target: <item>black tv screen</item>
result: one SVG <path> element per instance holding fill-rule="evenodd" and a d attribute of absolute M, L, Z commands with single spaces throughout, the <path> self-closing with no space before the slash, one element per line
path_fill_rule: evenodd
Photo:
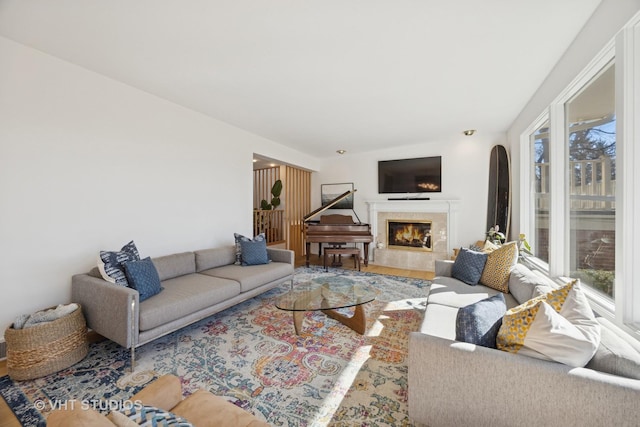
<path fill-rule="evenodd" d="M 441 192 L 441 156 L 428 157 L 381 161 L 378 162 L 378 193 L 410 193 Z"/>

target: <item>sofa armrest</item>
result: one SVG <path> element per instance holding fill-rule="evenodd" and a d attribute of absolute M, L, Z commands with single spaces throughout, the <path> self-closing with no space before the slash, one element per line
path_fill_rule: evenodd
<path fill-rule="evenodd" d="M 146 386 L 139 392 L 129 399 L 133 402 L 139 401 L 146 405 L 152 406 L 170 411 L 182 401 L 182 390 L 180 380 L 177 376 L 169 374 L 165 374 Z"/>
<path fill-rule="evenodd" d="M 172 411 L 175 414 L 183 417 L 195 426 L 202 427 L 269 427 L 270 425 L 254 416 L 249 412 L 236 405 L 222 397 L 214 395 L 210 392 L 204 389 L 200 389 L 195 392 L 179 403 Z"/>
<path fill-rule="evenodd" d="M 127 348 L 135 347 L 138 341 L 139 317 L 139 293 L 130 288 L 113 284 L 102 279 L 85 274 L 80 274 L 72 276 L 72 301 L 81 304 L 89 328 L 101 335 Z"/>
<path fill-rule="evenodd" d="M 69 400 L 61 402 L 61 407 L 54 410 L 47 416 L 46 423 L 46 427 L 114 427 L 114 424 L 106 417 L 92 408 L 86 408 L 87 404 L 85 402 L 77 400 Z"/>
<path fill-rule="evenodd" d="M 435 260 L 435 276 L 446 277 L 452 277 L 451 275 L 452 269 L 454 262 L 453 260 Z"/>
<path fill-rule="evenodd" d="M 602 373 L 590 369 L 578 368 L 464 343 L 413 332 L 409 338 L 408 373 L 408 395 L 409 417 L 413 420 L 434 427 L 446 425 L 473 425 L 477 426 L 526 425 L 573 426 L 596 425 L 630 425 L 640 420 L 640 381 Z"/>
<path fill-rule="evenodd" d="M 267 252 L 269 257 L 272 261 L 279 262 L 288 263 L 294 266 L 295 259 L 295 255 L 294 251 L 289 250 L 285 249 L 273 248 L 267 248 Z"/>

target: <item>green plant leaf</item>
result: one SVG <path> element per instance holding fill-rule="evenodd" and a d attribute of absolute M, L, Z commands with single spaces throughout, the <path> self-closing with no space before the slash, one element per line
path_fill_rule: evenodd
<path fill-rule="evenodd" d="M 272 209 L 272 205 L 267 202 L 267 201 L 263 199 L 261 202 L 261 209 L 264 210 L 270 210 Z"/>
<path fill-rule="evenodd" d="M 283 186 L 282 182 L 279 178 L 273 185 L 271 191 L 271 192 L 274 197 L 274 199 L 280 197 Z"/>

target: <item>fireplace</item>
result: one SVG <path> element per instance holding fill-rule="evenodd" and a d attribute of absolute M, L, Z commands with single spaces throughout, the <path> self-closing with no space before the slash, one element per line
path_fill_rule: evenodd
<path fill-rule="evenodd" d="M 409 220 L 389 219 L 387 222 L 387 247 L 390 249 L 401 249 L 427 251 L 433 251 L 432 226 L 432 221 L 418 220 Z"/>
<path fill-rule="evenodd" d="M 459 201 L 455 200 L 372 200 L 367 202 L 369 209 L 369 220 L 375 243 L 374 248 L 370 253 L 370 262 L 376 265 L 420 271 L 435 271 L 435 261 L 449 259 L 453 248 L 453 244 L 459 245 L 456 232 L 458 228 L 457 220 L 459 205 Z M 431 250 L 401 246 L 389 246 L 387 221 L 421 223 L 426 221 L 431 223 Z"/>

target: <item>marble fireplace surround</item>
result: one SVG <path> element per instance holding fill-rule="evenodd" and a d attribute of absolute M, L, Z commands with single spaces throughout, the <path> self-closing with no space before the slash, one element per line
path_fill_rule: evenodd
<path fill-rule="evenodd" d="M 458 200 L 372 200 L 366 202 L 368 206 L 369 220 L 374 241 L 369 252 L 369 261 L 374 264 L 384 266 L 414 270 L 429 271 L 434 271 L 436 259 L 449 259 L 452 249 L 452 242 L 457 240 L 455 235 L 458 205 Z M 432 221 L 431 231 L 433 242 L 433 251 L 418 251 L 407 248 L 388 248 L 387 235 L 387 220 Z"/>

